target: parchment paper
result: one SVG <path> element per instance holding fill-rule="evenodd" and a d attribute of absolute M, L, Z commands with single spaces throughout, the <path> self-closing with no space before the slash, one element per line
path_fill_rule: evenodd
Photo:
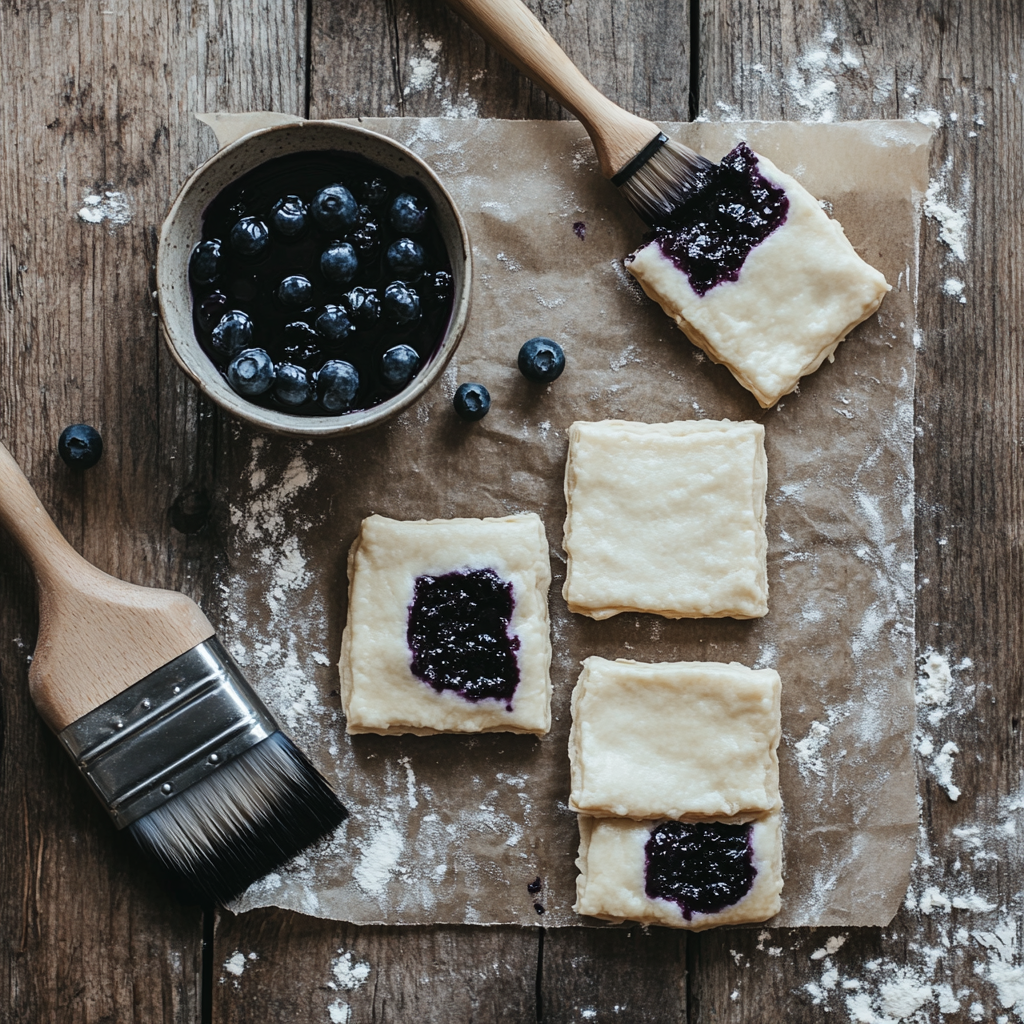
<path fill-rule="evenodd" d="M 473 246 L 475 281 L 470 325 L 448 373 L 421 403 L 381 429 L 342 442 L 292 443 L 233 426 L 239 472 L 223 527 L 230 565 L 223 584 L 229 643 L 256 687 L 347 800 L 352 816 L 333 838 L 252 887 L 233 907 L 238 912 L 268 904 L 355 923 L 495 923 L 555 926 L 590 924 L 573 914 L 577 828 L 567 801 L 569 697 L 583 657 L 724 660 L 777 668 L 783 680 L 781 783 L 785 807 L 786 883 L 778 926 L 883 925 L 892 918 L 906 890 L 917 825 L 914 768 L 913 332 L 920 200 L 926 187 L 928 128 L 905 122 L 668 125 L 667 131 L 717 160 L 740 138 L 793 174 L 841 221 L 854 245 L 894 286 L 877 315 L 856 330 L 827 364 L 771 410 L 762 411 L 725 369 L 709 363 L 635 286 L 620 261 L 640 240 L 644 227 L 597 171 L 589 141 L 578 123 L 411 119 L 361 121 L 411 147 L 437 169 L 466 217 Z M 344 737 L 335 669 L 346 604 L 344 557 L 362 518 L 374 511 L 396 518 L 502 515 L 517 510 L 537 510 L 545 521 L 552 559 L 553 727 L 550 736 Z M 770 612 L 763 621 L 669 620 L 628 613 L 601 623 L 568 613 L 560 594 L 564 577 L 562 476 L 570 423 L 610 417 L 655 421 L 694 417 L 756 419 L 767 426 Z M 537 333 L 553 337 L 566 348 L 567 371 L 550 387 L 531 386 L 515 369 L 519 345 Z M 458 382 L 483 381 L 492 393 L 492 412 L 477 425 L 459 422 L 449 404 Z M 544 888 L 534 897 L 526 885 L 539 876 Z M 217 133 L 233 134 L 222 115 Z"/>

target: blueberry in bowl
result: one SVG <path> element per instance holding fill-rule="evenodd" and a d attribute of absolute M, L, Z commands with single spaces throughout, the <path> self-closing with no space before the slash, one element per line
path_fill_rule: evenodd
<path fill-rule="evenodd" d="M 162 228 L 157 273 L 163 333 L 177 361 L 213 400 L 234 414 L 273 431 L 299 435 L 331 435 L 362 429 L 388 418 L 417 399 L 439 377 L 458 342 L 469 306 L 470 248 L 461 217 L 433 172 L 407 149 L 363 128 L 338 123 L 300 122 L 258 131 L 229 144 L 187 182 Z"/>

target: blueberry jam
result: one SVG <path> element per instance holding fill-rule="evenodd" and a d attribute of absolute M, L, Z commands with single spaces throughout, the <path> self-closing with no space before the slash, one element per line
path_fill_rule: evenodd
<path fill-rule="evenodd" d="M 472 702 L 493 698 L 505 702 L 507 711 L 512 711 L 512 699 L 520 678 L 516 652 L 520 645 L 518 637 L 509 633 L 514 604 L 512 583 L 501 579 L 491 568 L 471 571 L 458 571 L 439 576 L 422 576 L 416 579 L 413 601 L 409 607 L 407 641 L 412 654 L 411 671 L 436 691 L 450 690 Z"/>
<path fill-rule="evenodd" d="M 425 192 L 414 179 L 404 179 L 354 154 L 337 151 L 292 154 L 266 162 L 225 188 L 205 210 L 202 237 L 190 260 L 194 331 L 204 350 L 234 389 L 256 404 L 300 415 L 340 414 L 377 405 L 401 391 L 430 362 L 444 335 L 453 305 L 451 264 Z M 239 376 L 228 369 L 244 349 L 264 353 L 273 379 L 266 388 L 237 387 Z M 401 346 L 412 375 L 396 375 L 384 355 Z"/>
<path fill-rule="evenodd" d="M 657 227 L 654 236 L 664 255 L 686 274 L 694 291 L 701 297 L 721 282 L 737 280 L 748 253 L 785 221 L 789 206 L 784 190 L 771 184 L 758 170 L 756 154 L 742 141 L 716 166 L 708 173 L 706 183 L 676 211 L 670 224 Z"/>
<path fill-rule="evenodd" d="M 646 844 L 645 893 L 651 899 L 661 898 L 677 903 L 688 922 L 695 913 L 715 913 L 735 904 L 751 890 L 756 873 L 753 863 L 752 826 L 717 823 L 689 824 L 671 821 L 656 826 Z"/>

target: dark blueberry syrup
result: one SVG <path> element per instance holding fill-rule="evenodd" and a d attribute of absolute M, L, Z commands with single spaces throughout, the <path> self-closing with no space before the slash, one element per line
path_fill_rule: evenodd
<path fill-rule="evenodd" d="M 677 903 L 688 922 L 695 913 L 715 913 L 735 904 L 750 891 L 757 872 L 753 865 L 752 826 L 717 823 L 696 823 L 664 822 L 653 830 L 645 846 L 645 894 L 652 899 L 660 898 Z"/>
<path fill-rule="evenodd" d="M 694 291 L 701 297 L 721 282 L 737 280 L 748 254 L 785 221 L 790 203 L 783 190 L 771 184 L 758 170 L 756 155 L 741 141 L 720 163 L 707 173 L 706 182 L 674 214 L 671 223 L 655 228 L 654 237 L 665 256 L 686 274 Z"/>
<path fill-rule="evenodd" d="M 409 607 L 407 641 L 412 654 L 411 671 L 436 691 L 451 690 L 472 703 L 489 698 L 504 701 L 508 711 L 512 711 L 512 699 L 520 678 L 516 652 L 520 645 L 518 637 L 509 632 L 514 604 L 512 583 L 500 578 L 492 569 L 458 571 L 439 576 L 422 576 L 416 579 L 413 601 Z"/>
<path fill-rule="evenodd" d="M 421 370 L 439 347 L 452 310 L 451 264 L 422 187 L 413 179 L 400 177 L 350 152 L 324 151 L 288 155 L 268 161 L 231 184 L 214 199 L 204 213 L 202 242 L 219 241 L 219 267 L 213 280 L 205 273 L 191 272 L 194 329 L 201 346 L 224 375 L 231 357 L 211 346 L 211 333 L 224 311 L 241 310 L 250 316 L 253 337 L 246 347 L 265 349 L 275 364 L 294 364 L 305 369 L 311 381 L 327 360 L 342 360 L 356 367 L 359 389 L 348 409 L 326 409 L 317 399 L 317 387 L 309 387 L 309 398 L 298 406 L 281 403 L 273 388 L 249 401 L 304 416 L 371 408 L 403 389 L 387 381 L 381 371 L 383 353 L 398 345 L 408 345 L 417 351 Z M 423 252 L 423 267 L 398 274 L 387 262 L 388 247 L 405 235 L 392 224 L 391 207 L 398 195 L 413 195 L 428 212 L 423 226 L 416 229 L 415 240 Z M 357 221 L 347 228 L 323 228 L 309 211 L 320 190 L 334 184 L 346 185 L 359 205 Z M 400 278 L 419 298 L 418 315 L 402 323 L 378 310 L 386 288 Z M 247 217 L 269 230 L 269 244 L 255 256 L 243 257 L 231 242 L 232 230 Z M 333 242 L 348 243 L 358 258 L 358 271 L 349 279 L 328 261 L 329 280 L 321 267 L 321 257 Z M 317 329 L 318 319 L 332 306 L 350 320 L 351 330 L 327 332 Z M 281 301 L 280 283 L 294 275 L 306 279 L 312 288 L 291 288 Z M 370 289 L 377 308 L 369 313 L 363 293 L 350 300 L 352 289 Z"/>

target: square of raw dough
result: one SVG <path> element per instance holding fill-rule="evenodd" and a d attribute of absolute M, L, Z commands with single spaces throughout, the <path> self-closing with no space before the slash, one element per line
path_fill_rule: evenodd
<path fill-rule="evenodd" d="M 580 841 L 575 912 L 620 923 L 625 920 L 695 930 L 733 924 L 763 922 L 779 912 L 783 885 L 782 864 L 781 815 L 778 809 L 747 823 L 687 823 L 579 816 Z M 702 885 L 710 873 L 721 886 L 711 891 Z"/>
<path fill-rule="evenodd" d="M 698 420 L 651 424 L 611 420 L 599 422 L 577 422 L 571 425 L 565 479 L 567 509 L 563 545 L 568 557 L 563 594 L 571 610 L 600 620 L 627 611 L 650 612 L 669 617 L 759 617 L 767 614 L 768 587 L 766 565 L 765 501 L 767 474 L 763 426 L 753 422 Z"/>
<path fill-rule="evenodd" d="M 548 546 L 541 518 L 531 513 L 500 518 L 398 521 L 376 515 L 365 519 L 349 554 L 349 604 L 340 657 L 341 697 L 348 733 L 415 734 L 506 731 L 543 735 L 550 729 L 550 672 L 551 650 L 547 596 L 551 578 Z"/>
<path fill-rule="evenodd" d="M 743 386 L 753 393 L 762 407 L 768 407 L 796 387 L 801 377 L 815 371 L 854 327 L 876 311 L 889 287 L 882 274 L 858 256 L 838 221 L 829 218 L 812 195 L 793 178 L 741 143 L 723 159 L 708 189 L 720 200 L 705 207 L 698 202 L 684 223 L 662 231 L 624 260 L 627 268 L 646 292 L 714 362 L 724 363 Z M 746 222 L 750 207 L 757 208 L 753 231 Z M 729 236 L 735 233 L 740 244 L 734 246 Z"/>
<path fill-rule="evenodd" d="M 779 804 L 780 676 L 772 669 L 754 670 L 737 663 L 701 662 L 648 663 L 588 657 L 573 693 L 569 752 L 571 767 L 570 809 L 590 815 L 627 817 L 636 819 L 665 818 L 693 821 L 762 814 Z"/>

